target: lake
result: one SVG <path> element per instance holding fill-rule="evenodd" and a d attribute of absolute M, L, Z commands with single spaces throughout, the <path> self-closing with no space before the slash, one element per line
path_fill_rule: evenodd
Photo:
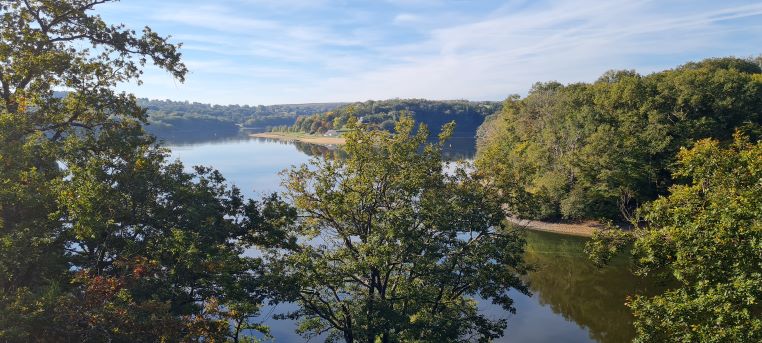
<path fill-rule="evenodd" d="M 599 269 L 589 262 L 583 251 L 585 238 L 566 236 L 542 232 L 527 231 L 526 261 L 536 268 L 525 277 L 533 296 L 511 292 L 517 312 L 513 315 L 504 313 L 501 309 L 489 303 L 480 304 L 481 309 L 491 315 L 507 317 L 509 321 L 505 336 L 496 342 L 627 342 L 633 338 L 632 318 L 624 304 L 628 294 L 652 294 L 660 289 L 655 282 L 634 277 L 624 256 L 614 260 L 610 267 Z M 212 166 L 221 171 L 229 182 L 238 186 L 247 197 L 257 198 L 281 189 L 279 171 L 307 162 L 312 156 L 341 154 L 338 148 L 241 137 L 234 137 L 219 140 L 169 145 L 173 158 L 181 159 L 188 167 L 195 165 Z M 271 329 L 276 342 L 303 341 L 301 337 L 294 333 L 295 324 L 291 321 L 273 320 L 270 315 L 290 310 L 293 305 L 280 305 L 274 308 L 266 308 L 262 319 Z M 454 140 L 447 156 L 463 158 L 473 157 L 474 148 L 470 146 L 457 146 L 471 144 L 468 140 Z"/>

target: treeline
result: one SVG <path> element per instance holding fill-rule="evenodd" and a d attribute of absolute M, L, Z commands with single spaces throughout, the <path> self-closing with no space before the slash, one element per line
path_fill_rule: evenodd
<path fill-rule="evenodd" d="M 727 143 L 738 130 L 753 138 L 759 136 L 762 119 L 762 77 L 759 59 L 721 58 L 686 64 L 671 70 L 644 75 L 631 71 L 609 71 L 595 82 L 564 85 L 557 82 L 536 83 L 525 98 L 511 96 L 504 102 L 502 111 L 485 122 L 479 133 L 477 165 L 481 171 L 492 176 L 506 197 L 512 214 L 535 219 L 571 219 L 604 218 L 619 220 L 631 220 L 638 205 L 664 194 L 676 181 L 671 172 L 678 150 L 693 147 L 696 141 L 707 137 Z"/>
<path fill-rule="evenodd" d="M 195 102 L 164 100 L 152 100 L 141 98 L 137 101 L 141 107 L 146 108 L 149 122 L 148 130 L 153 133 L 162 135 L 170 131 L 203 130 L 237 130 L 238 126 L 266 129 L 273 126 L 292 124 L 297 116 L 330 111 L 344 103 L 319 103 L 297 104 L 263 105 L 252 106 L 246 105 L 215 105 Z"/>
<path fill-rule="evenodd" d="M 294 124 L 275 127 L 272 131 L 291 132 L 301 132 L 313 134 L 322 134 L 330 130 L 344 130 L 351 116 L 355 117 L 370 128 L 393 131 L 395 123 L 403 114 L 411 114 L 417 124 L 424 123 L 435 133 L 445 124 L 452 121 L 456 122 L 455 132 L 457 136 L 468 136 L 473 137 L 485 118 L 499 110 L 502 104 L 495 102 L 477 102 L 462 100 L 438 101 L 419 99 L 389 99 L 391 100 L 359 102 L 345 105 L 330 111 L 308 116 L 299 116 Z"/>

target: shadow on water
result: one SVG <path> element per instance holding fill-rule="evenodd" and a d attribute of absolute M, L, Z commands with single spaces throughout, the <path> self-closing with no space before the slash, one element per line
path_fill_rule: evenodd
<path fill-rule="evenodd" d="M 540 306 L 546 306 L 554 313 L 575 324 L 588 333 L 590 340 L 603 343 L 628 342 L 634 337 L 633 318 L 625 303 L 628 296 L 636 294 L 651 295 L 663 290 L 664 286 L 652 279 L 641 278 L 633 275 L 627 255 L 623 254 L 614 259 L 608 267 L 598 268 L 590 262 L 583 250 L 586 238 L 576 237 L 543 232 L 527 231 L 526 262 L 534 266 L 535 271 L 529 273 L 526 278 L 535 299 Z M 535 330 L 553 330 L 537 322 Z M 517 317 L 522 315 L 519 307 Z"/>

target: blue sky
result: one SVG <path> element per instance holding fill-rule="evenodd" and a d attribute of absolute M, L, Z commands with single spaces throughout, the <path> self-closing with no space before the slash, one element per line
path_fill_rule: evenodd
<path fill-rule="evenodd" d="M 147 68 L 143 86 L 127 85 L 123 88 L 141 97 L 195 101 L 219 104 L 266 104 L 345 101 L 397 98 L 501 100 L 510 94 L 525 94 L 534 82 L 556 80 L 564 83 L 595 80 L 604 71 L 612 69 L 633 69 L 645 73 L 670 68 L 688 61 L 730 55 L 745 57 L 762 53 L 762 2 L 723 0 L 626 1 L 614 0 L 539 1 L 451 0 L 216 0 L 123 0 L 100 7 L 99 13 L 110 22 L 120 22 L 138 30 L 147 24 L 162 35 L 172 35 L 172 42 L 183 42 L 182 54 L 191 72 L 182 84 L 159 70 Z"/>

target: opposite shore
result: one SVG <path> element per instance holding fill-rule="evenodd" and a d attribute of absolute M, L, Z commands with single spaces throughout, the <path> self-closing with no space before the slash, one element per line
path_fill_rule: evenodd
<path fill-rule="evenodd" d="M 562 223 L 548 222 L 515 218 L 517 217 L 506 217 L 507 221 L 515 225 L 531 230 L 549 232 L 566 235 L 569 235 L 585 237 L 591 237 L 596 230 L 605 228 L 602 224 L 595 221 L 589 221 L 578 223 Z"/>
<path fill-rule="evenodd" d="M 251 137 L 266 138 L 287 141 L 297 141 L 307 143 L 323 145 L 341 145 L 345 143 L 345 138 L 341 137 L 327 136 L 311 135 L 303 133 L 279 132 L 265 132 L 261 133 L 250 134 Z"/>

